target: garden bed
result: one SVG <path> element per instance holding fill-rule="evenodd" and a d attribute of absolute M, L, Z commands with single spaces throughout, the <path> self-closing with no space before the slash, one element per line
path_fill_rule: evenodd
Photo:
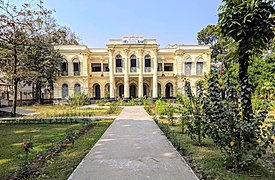
<path fill-rule="evenodd" d="M 0 169 L 0 175 L 1 179 L 22 178 L 28 177 L 45 179 L 42 177 L 54 175 L 57 177 L 49 179 L 66 179 L 86 154 L 97 141 L 112 122 L 114 120 L 102 120 L 100 121 L 96 121 L 89 125 L 89 126 L 81 124 L 48 124 L 38 125 L 34 124 L 28 125 L 0 125 L 0 133 L 1 137 L 0 142 L 2 145 L 0 149 L 1 154 Z M 34 147 L 29 156 L 30 161 L 24 166 L 25 158 L 24 150 L 22 147 L 22 143 L 31 139 Z M 75 134 L 74 146 L 72 146 L 72 139 L 67 137 L 71 134 Z M 14 173 L 16 169 L 19 169 L 15 175 Z M 65 168 L 61 171 L 60 171 L 61 167 Z M 55 160 L 60 157 L 62 159 Z M 47 169 L 51 169 L 48 173 Z"/>
<path fill-rule="evenodd" d="M 207 138 L 203 140 L 203 146 L 198 146 L 196 142 L 190 139 L 187 134 L 182 133 L 182 129 L 180 121 L 173 126 L 171 126 L 169 121 L 165 119 L 157 120 L 159 126 L 167 137 L 171 142 L 178 150 L 187 161 L 197 174 L 200 179 L 242 179 L 246 180 L 251 179 L 275 179 L 275 166 L 274 161 L 275 155 L 273 149 L 275 149 L 275 145 L 271 146 L 274 148 L 269 148 L 266 154 L 263 158 L 259 160 L 255 163 L 249 168 L 243 170 L 237 173 L 232 172 L 231 170 L 227 170 L 224 166 L 224 157 L 217 146 L 213 142 L 211 139 Z"/>

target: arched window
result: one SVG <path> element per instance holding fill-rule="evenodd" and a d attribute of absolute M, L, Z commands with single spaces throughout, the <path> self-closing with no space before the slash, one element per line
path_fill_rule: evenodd
<path fill-rule="evenodd" d="M 75 84 L 74 89 L 74 93 L 75 95 L 80 92 L 81 92 L 81 88 L 80 84 L 76 83 L 78 84 Z"/>
<path fill-rule="evenodd" d="M 100 85 L 96 83 L 95 85 L 94 83 L 93 89 L 93 93 L 94 99 L 100 99 L 101 95 Z"/>
<path fill-rule="evenodd" d="M 68 76 L 68 64 L 67 60 L 63 59 L 61 63 L 61 76 Z"/>
<path fill-rule="evenodd" d="M 196 74 L 199 75 L 203 75 L 203 68 L 204 60 L 203 59 L 199 59 L 196 64 Z"/>
<path fill-rule="evenodd" d="M 151 56 L 150 55 L 146 55 L 145 58 L 145 72 L 151 72 Z"/>
<path fill-rule="evenodd" d="M 79 76 L 80 74 L 80 61 L 78 59 L 74 59 L 73 62 L 73 66 L 74 76 Z"/>
<path fill-rule="evenodd" d="M 189 58 L 187 60 L 186 58 L 185 65 L 185 75 L 188 75 L 186 76 L 191 75 L 192 65 L 192 60 L 193 59 Z"/>
<path fill-rule="evenodd" d="M 115 58 L 116 62 L 116 72 L 117 72 L 121 73 L 122 71 L 122 56 L 121 55 L 117 55 Z"/>
<path fill-rule="evenodd" d="M 137 68 L 136 57 L 135 55 L 131 55 L 130 60 L 130 72 L 137 72 Z"/>
<path fill-rule="evenodd" d="M 171 83 L 167 83 L 165 87 L 165 90 L 166 98 L 170 99 L 169 98 L 173 97 L 173 85 Z"/>
<path fill-rule="evenodd" d="M 65 98 L 68 97 L 68 85 L 67 84 L 63 84 L 62 87 L 62 100 L 63 100 L 67 99 Z"/>

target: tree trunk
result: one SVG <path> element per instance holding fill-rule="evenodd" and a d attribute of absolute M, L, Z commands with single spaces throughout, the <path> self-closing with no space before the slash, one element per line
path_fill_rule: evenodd
<path fill-rule="evenodd" d="M 42 103 L 41 98 L 41 82 L 38 80 L 36 84 L 36 101 L 39 105 L 40 104 Z"/>
<path fill-rule="evenodd" d="M 16 116 L 17 98 L 17 96 L 18 84 L 19 80 L 17 76 L 17 61 L 18 61 L 17 57 L 17 53 L 16 46 L 14 46 L 13 49 L 14 65 L 13 80 L 13 100 L 12 107 L 11 116 L 14 117 Z"/>
<path fill-rule="evenodd" d="M 253 114 L 251 99 L 251 83 L 249 82 L 248 75 L 249 58 L 249 54 L 244 50 L 240 49 L 239 54 L 239 76 L 241 88 L 241 98 L 242 114 L 243 120 L 248 121 L 252 118 Z M 240 48 L 244 46 L 240 45 Z"/>

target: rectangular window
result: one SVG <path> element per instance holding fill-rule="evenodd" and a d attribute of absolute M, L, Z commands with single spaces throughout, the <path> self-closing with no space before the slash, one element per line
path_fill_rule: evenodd
<path fill-rule="evenodd" d="M 165 63 L 164 66 L 164 71 L 173 71 L 173 63 Z"/>
<path fill-rule="evenodd" d="M 158 63 L 158 71 L 160 71 L 161 73 L 162 69 L 162 63 Z"/>
<path fill-rule="evenodd" d="M 151 59 L 145 59 L 145 67 L 151 67 Z"/>
<path fill-rule="evenodd" d="M 185 65 L 185 75 L 191 75 L 192 62 L 186 62 Z"/>
<path fill-rule="evenodd" d="M 136 59 L 131 59 L 131 67 L 137 67 L 136 64 Z"/>
<path fill-rule="evenodd" d="M 95 64 L 91 64 L 92 68 L 92 72 L 101 72 L 101 64 L 93 63 Z"/>
<path fill-rule="evenodd" d="M 198 75 L 202 75 L 203 73 L 203 62 L 197 62 L 196 69 L 196 74 Z"/>
<path fill-rule="evenodd" d="M 116 67 L 122 67 L 122 60 L 120 59 L 116 59 Z"/>

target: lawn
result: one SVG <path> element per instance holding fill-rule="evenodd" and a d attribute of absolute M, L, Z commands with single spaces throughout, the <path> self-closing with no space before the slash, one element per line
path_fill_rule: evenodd
<path fill-rule="evenodd" d="M 48 117 L 67 116 L 115 116 L 119 114 L 121 112 L 122 108 L 116 107 L 116 109 L 114 112 L 110 111 L 109 112 L 109 108 L 104 108 L 92 109 L 94 108 L 81 109 L 79 108 L 62 105 L 42 105 L 40 106 L 24 106 L 19 108 L 23 109 L 33 111 L 40 114 L 34 115 L 32 116 L 35 117 Z"/>
<path fill-rule="evenodd" d="M 52 147 L 60 142 L 60 140 L 64 139 L 68 132 L 68 128 L 71 132 L 76 132 L 80 130 L 83 126 L 82 124 L 65 124 L 47 124 L 15 125 L 0 125 L 0 145 L 1 143 L 0 152 L 0 177 L 6 176 L 13 172 L 24 163 L 25 159 L 24 151 L 22 147 L 22 143 L 30 139 L 32 142 L 34 147 L 31 151 L 30 158 L 33 158 L 50 147 Z M 111 124 L 112 120 L 103 120 L 101 121 L 96 121 L 96 126 L 78 139 L 75 143 L 75 147 L 69 147 L 59 156 L 56 158 L 61 158 L 57 161 L 54 162 L 59 164 L 52 167 L 51 174 L 59 174 L 62 179 L 66 179 L 63 175 L 65 174 L 66 176 L 71 173 L 76 165 L 78 164 L 88 151 L 97 141 L 110 124 Z M 61 168 L 61 166 L 66 166 L 64 170 L 61 174 L 59 170 L 53 171 L 58 168 L 56 167 Z M 47 172 L 48 163 L 45 167 L 44 171 Z M 49 163 L 49 167 L 53 165 L 53 163 Z M 62 156 L 67 157 L 63 160 Z"/>
<path fill-rule="evenodd" d="M 181 125 L 177 124 L 176 126 L 169 125 L 169 128 L 175 132 L 177 140 L 179 140 L 180 148 L 183 155 L 187 157 L 192 162 L 191 164 L 195 165 L 199 170 L 203 172 L 204 176 L 208 176 L 212 178 L 209 179 L 238 179 L 242 180 L 255 179 L 275 179 L 275 155 L 271 147 L 269 148 L 267 154 L 263 156 L 265 160 L 259 160 L 250 168 L 244 171 L 238 173 L 234 173 L 231 171 L 226 169 L 223 164 L 223 156 L 219 149 L 213 142 L 211 139 L 207 138 L 203 140 L 204 146 L 200 147 L 195 144 L 197 143 L 190 139 L 187 134 L 181 134 Z M 161 127 L 161 123 L 166 124 L 170 123 L 166 120 L 159 120 L 159 124 Z M 273 149 L 275 149 L 275 145 L 273 144 Z"/>

